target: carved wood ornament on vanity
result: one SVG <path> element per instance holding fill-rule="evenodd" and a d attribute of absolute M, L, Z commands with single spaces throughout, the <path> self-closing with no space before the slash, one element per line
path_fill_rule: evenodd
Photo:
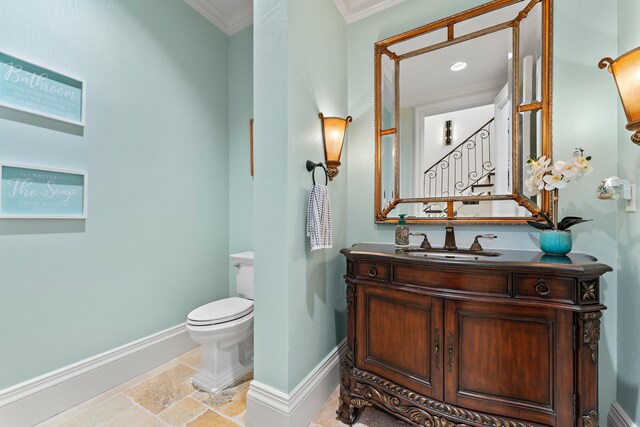
<path fill-rule="evenodd" d="M 364 406 L 374 406 L 414 425 L 426 427 L 597 427 L 599 423 L 597 390 L 598 382 L 598 346 L 602 305 L 599 296 L 599 276 L 612 269 L 586 254 L 571 254 L 555 263 L 538 252 L 499 250 L 500 257 L 469 259 L 415 256 L 421 249 L 396 249 L 391 245 L 359 244 L 341 251 L 347 257 L 346 294 L 348 319 L 346 352 L 341 363 L 340 405 L 336 414 L 343 423 L 353 424 Z"/>

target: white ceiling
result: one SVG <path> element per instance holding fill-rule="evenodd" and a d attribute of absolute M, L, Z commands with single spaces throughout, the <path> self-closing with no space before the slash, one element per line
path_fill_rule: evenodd
<path fill-rule="evenodd" d="M 513 51 L 512 42 L 512 30 L 508 29 L 486 35 L 413 57 L 402 60 L 400 67 L 400 92 L 401 108 L 427 105 L 446 104 L 455 99 L 474 99 L 476 105 L 492 103 L 495 97 L 508 81 L 510 73 L 508 55 Z M 455 25 L 456 36 L 461 36 L 488 27 L 513 20 L 522 9 L 522 4 L 518 3 Z M 520 26 L 520 52 L 522 56 L 534 53 L 540 54 L 541 40 L 541 5 L 537 4 Z M 425 46 L 445 41 L 447 36 L 446 30 L 437 31 L 390 46 L 390 50 L 398 54 L 410 52 Z M 383 97 L 390 103 L 393 97 L 384 95 L 393 93 L 391 82 L 393 74 L 393 62 L 383 56 L 383 73 L 385 86 L 383 90 Z M 465 61 L 468 65 L 463 71 L 451 71 L 450 66 L 457 61 Z"/>
<path fill-rule="evenodd" d="M 229 36 L 230 35 L 252 24 L 253 20 L 253 0 L 183 0 Z M 346 22 L 351 23 L 400 3 L 405 0 L 333 0 Z M 316 1 L 330 1 L 328 0 L 313 0 Z"/>

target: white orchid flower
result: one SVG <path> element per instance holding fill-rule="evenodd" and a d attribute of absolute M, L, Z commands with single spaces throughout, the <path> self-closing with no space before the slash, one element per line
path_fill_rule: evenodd
<path fill-rule="evenodd" d="M 556 161 L 553 167 L 553 172 L 557 174 L 561 174 L 561 176 L 566 169 L 568 163 L 563 161 Z"/>
<path fill-rule="evenodd" d="M 569 183 L 563 179 L 563 175 L 553 173 L 545 175 L 543 179 L 546 184 L 544 187 L 547 190 L 551 190 L 564 188 Z"/>
<path fill-rule="evenodd" d="M 526 179 L 525 184 L 526 189 L 529 196 L 535 196 L 540 194 L 541 187 L 538 186 L 539 182 L 536 182 L 536 177 L 532 175 L 532 176 Z"/>
<path fill-rule="evenodd" d="M 565 165 L 564 171 L 562 173 L 564 176 L 569 178 L 572 177 L 579 177 L 583 175 L 583 169 L 575 164 L 573 161 L 568 161 Z"/>
<path fill-rule="evenodd" d="M 575 172 L 575 176 L 579 178 L 583 176 L 588 175 L 593 169 L 589 161 L 584 156 L 578 156 L 571 162 L 572 166 L 572 170 Z"/>
<path fill-rule="evenodd" d="M 575 158 L 574 157 L 573 163 L 575 163 L 578 167 L 583 169 L 587 167 L 588 165 L 588 160 L 583 156 L 579 156 Z"/>
<path fill-rule="evenodd" d="M 578 175 L 578 169 L 574 167 L 575 165 L 571 162 L 557 161 L 554 165 L 552 173 L 558 175 L 563 175 L 564 181 L 569 182 L 569 178 Z"/>

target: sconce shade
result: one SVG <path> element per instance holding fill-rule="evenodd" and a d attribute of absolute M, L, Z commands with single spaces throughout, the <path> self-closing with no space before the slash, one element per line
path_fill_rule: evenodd
<path fill-rule="evenodd" d="M 322 123 L 323 138 L 325 150 L 325 156 L 328 176 L 331 181 L 338 173 L 338 168 L 340 165 L 340 159 L 346 130 L 352 119 L 351 115 L 345 118 L 337 117 L 325 117 L 320 112 L 319 117 Z"/>
<path fill-rule="evenodd" d="M 609 58 L 605 58 L 600 61 L 599 66 L 601 69 L 608 66 L 609 71 L 613 74 L 628 122 L 626 128 L 631 131 L 635 132 L 631 138 L 633 142 L 640 145 L 640 47 L 639 47 L 624 54 L 615 60 Z"/>

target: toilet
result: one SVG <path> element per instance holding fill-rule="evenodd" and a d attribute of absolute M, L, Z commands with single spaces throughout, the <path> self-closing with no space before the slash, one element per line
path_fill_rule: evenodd
<path fill-rule="evenodd" d="M 204 305 L 195 309 L 188 314 L 187 321 L 187 326 L 191 339 L 202 346 L 201 361 L 199 370 L 192 378 L 193 385 L 201 390 L 213 393 L 220 391 L 238 380 L 248 373 L 253 370 L 253 300 L 254 296 L 253 269 L 254 252 L 244 252 L 229 256 L 236 270 L 236 287 L 238 296 L 218 300 Z"/>

